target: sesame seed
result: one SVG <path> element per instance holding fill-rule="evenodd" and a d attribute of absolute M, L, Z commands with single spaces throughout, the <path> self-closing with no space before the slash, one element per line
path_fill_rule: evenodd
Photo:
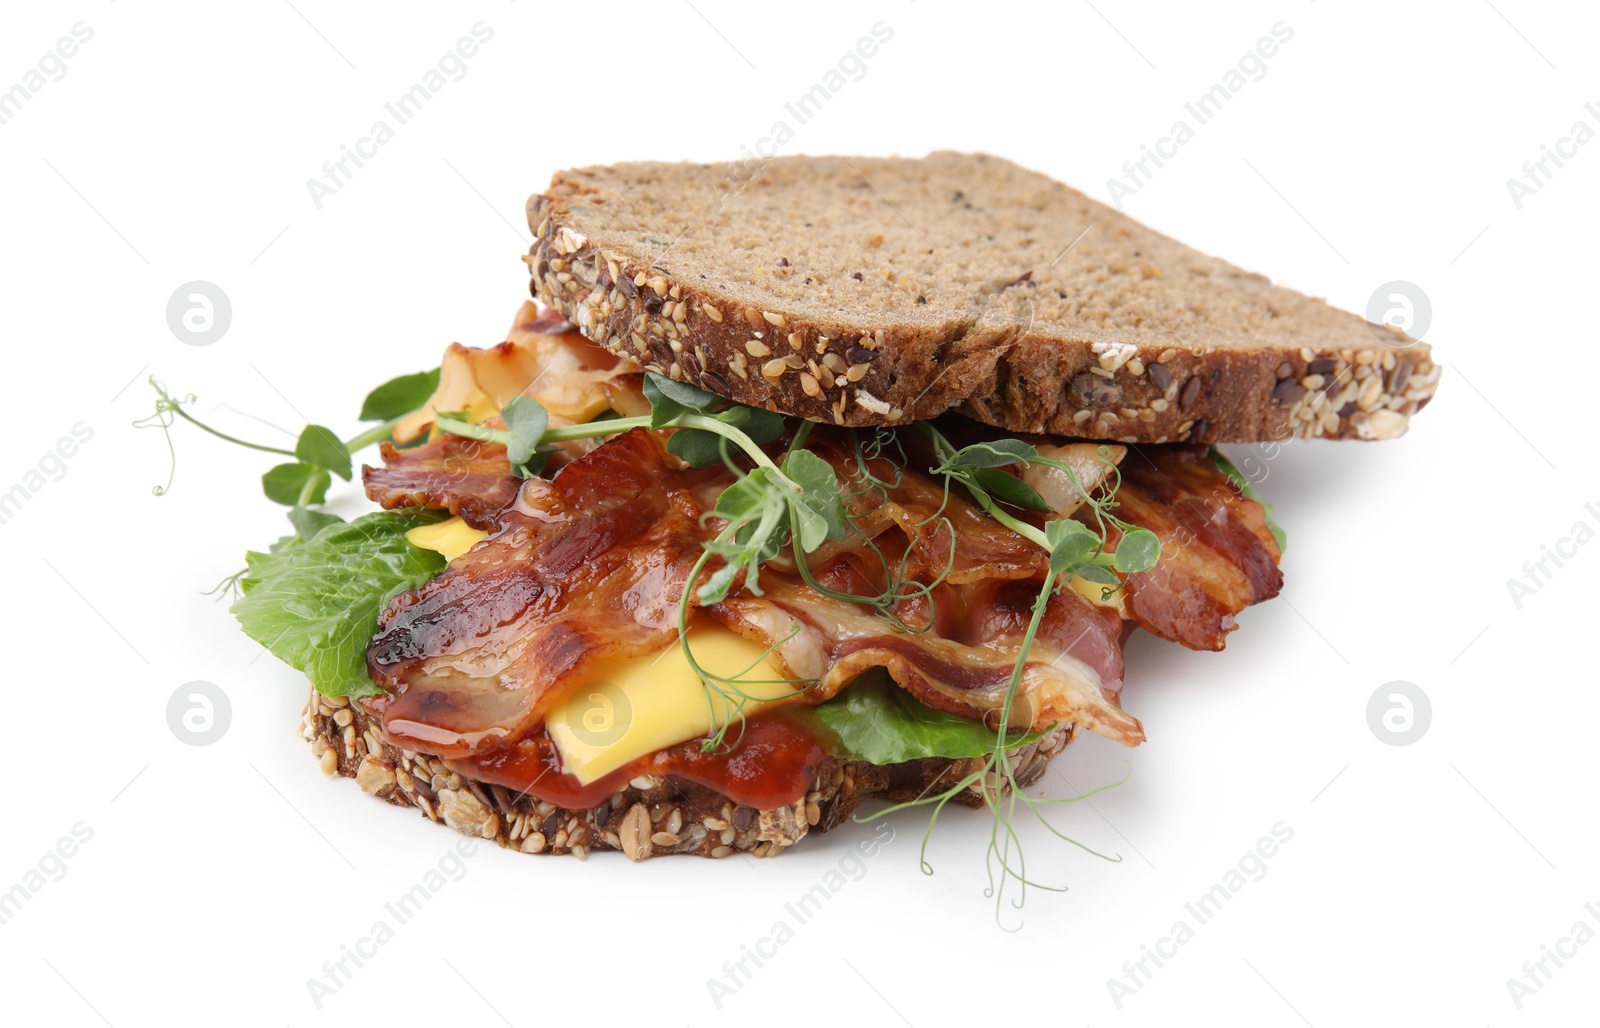
<path fill-rule="evenodd" d="M 648 280 L 648 284 L 656 294 L 658 298 L 666 296 L 668 287 L 665 278 L 658 276 Z"/>
<path fill-rule="evenodd" d="M 849 382 L 854 383 L 861 381 L 866 375 L 870 367 L 865 364 L 856 364 L 850 366 L 846 373 L 846 377 Z"/>
<path fill-rule="evenodd" d="M 722 314 L 716 306 L 702 306 L 702 311 L 710 317 L 714 322 L 721 323 L 723 319 Z"/>
<path fill-rule="evenodd" d="M 775 380 L 781 377 L 787 369 L 787 365 L 783 359 L 774 359 L 765 363 L 762 368 L 762 375 L 766 378 Z"/>
<path fill-rule="evenodd" d="M 758 310 L 751 308 L 746 308 L 744 311 L 745 318 L 752 328 L 761 328 L 764 322 L 764 319 Z"/>
<path fill-rule="evenodd" d="M 858 388 L 855 395 L 857 405 L 870 412 L 881 416 L 889 414 L 892 408 L 889 404 L 867 391 Z"/>
<path fill-rule="evenodd" d="M 771 351 L 767 345 L 758 340 L 753 339 L 745 343 L 745 349 L 751 356 L 760 357 L 764 357 L 770 355 Z"/>
<path fill-rule="evenodd" d="M 801 372 L 800 379 L 802 389 L 805 394 L 814 398 L 820 396 L 821 392 L 821 387 L 816 377 L 807 372 Z"/>
<path fill-rule="evenodd" d="M 769 323 L 778 327 L 784 327 L 786 322 L 783 316 L 777 313 L 764 311 L 761 316 Z"/>

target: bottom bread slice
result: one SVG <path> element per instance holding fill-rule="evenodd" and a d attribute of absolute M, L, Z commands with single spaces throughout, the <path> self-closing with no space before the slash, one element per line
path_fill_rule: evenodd
<path fill-rule="evenodd" d="M 811 792 L 790 806 L 764 810 L 738 805 L 711 788 L 668 776 L 642 775 L 592 809 L 569 810 L 498 785 L 465 778 L 449 770 L 438 758 L 399 749 L 382 740 L 377 719 L 341 697 L 325 697 L 313 690 L 304 711 L 302 731 L 327 774 L 353 778 L 363 791 L 396 806 L 417 808 L 427 819 L 443 823 L 467 835 L 526 853 L 570 853 L 583 860 L 592 850 L 621 850 L 632 862 L 669 853 L 721 858 L 742 851 L 758 857 L 774 856 L 812 832 L 825 832 L 845 822 L 864 800 L 875 797 L 894 802 L 935 794 L 981 768 L 982 758 L 926 758 L 887 766 L 830 757 L 824 759 Z M 1050 760 L 1072 740 L 1072 725 L 1056 727 L 1014 753 L 1017 781 L 1026 787 L 1040 779 Z M 975 787 L 956 798 L 969 806 L 983 805 Z"/>

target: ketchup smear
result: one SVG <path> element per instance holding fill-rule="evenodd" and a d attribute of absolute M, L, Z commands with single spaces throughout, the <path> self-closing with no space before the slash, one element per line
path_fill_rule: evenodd
<path fill-rule="evenodd" d="M 561 755 L 543 727 L 516 744 L 477 758 L 445 761 L 452 770 L 477 779 L 494 783 L 570 810 L 594 808 L 625 787 L 630 779 L 643 774 L 670 776 L 699 784 L 727 796 L 735 804 L 767 810 L 801 801 L 815 783 L 823 752 L 813 733 L 778 710 L 749 717 L 738 741 L 717 752 L 703 752 L 698 738 L 638 759 L 587 785 L 562 770 Z"/>

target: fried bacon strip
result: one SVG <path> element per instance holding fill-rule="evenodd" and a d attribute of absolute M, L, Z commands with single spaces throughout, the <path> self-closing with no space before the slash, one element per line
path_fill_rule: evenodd
<path fill-rule="evenodd" d="M 496 529 L 500 512 L 515 499 L 522 480 L 512 474 L 504 445 L 445 434 L 429 442 L 402 451 L 385 442 L 380 451 L 385 467 L 363 466 L 362 475 L 368 497 L 386 509 L 421 507 L 446 510 L 463 518 L 473 527 L 484 531 Z"/>
<path fill-rule="evenodd" d="M 469 417 L 503 428 L 492 416 L 518 395 L 527 394 L 545 406 L 554 426 L 587 422 L 609 407 L 626 416 L 649 412 L 642 394 L 643 374 L 586 340 L 555 311 L 539 312 L 532 302 L 523 303 L 505 341 L 490 348 L 469 348 L 453 342 L 441 362 L 440 384 L 425 406 L 396 425 L 392 436 L 402 444 L 420 438 L 432 424 L 436 411 L 466 411 Z M 380 450 L 384 468 L 362 467 L 368 497 L 386 509 L 420 507 L 449 510 L 480 530 L 494 530 L 498 514 L 515 499 L 521 480 L 513 474 L 503 446 L 450 435 L 444 435 L 403 451 L 385 443 Z M 546 467 L 550 472 L 594 449 L 595 440 L 565 442 Z"/>
<path fill-rule="evenodd" d="M 1282 553 L 1265 524 L 1265 512 L 1259 503 L 1245 498 L 1232 481 L 1209 460 L 1204 449 L 1174 446 L 1140 446 L 1121 464 L 1122 483 L 1116 494 L 1118 516 L 1129 523 L 1152 530 L 1161 540 L 1161 557 L 1155 568 L 1128 577 L 1126 605 L 1134 620 L 1147 631 L 1193 649 L 1222 650 L 1226 635 L 1237 627 L 1234 616 L 1246 607 L 1277 595 L 1284 581 L 1278 562 Z"/>
<path fill-rule="evenodd" d="M 703 503 L 694 488 L 707 476 L 669 470 L 662 439 L 637 429 L 617 437 L 561 471 L 552 481 L 528 479 L 517 502 L 501 515 L 497 533 L 457 559 L 438 578 L 398 597 L 384 613 L 368 651 L 369 674 L 389 694 L 371 702 L 390 737 L 404 746 L 447 757 L 463 756 L 505 744 L 541 722 L 544 709 L 601 657 L 641 655 L 659 650 L 676 640 L 678 603 L 706 533 L 697 522 Z"/>
<path fill-rule="evenodd" d="M 388 694 L 371 703 L 392 739 L 452 759 L 485 754 L 539 726 L 545 710 L 603 658 L 651 653 L 676 641 L 677 605 L 704 542 L 719 525 L 699 521 L 729 478 L 725 468 L 678 471 L 658 435 L 639 429 L 612 439 L 547 482 L 530 479 L 494 534 L 420 589 L 403 595 L 385 613 L 369 650 L 369 672 Z M 1010 532 L 1009 553 L 998 552 L 999 538 L 990 538 L 960 565 L 964 582 L 945 581 L 936 592 L 937 626 L 928 626 L 925 597 L 897 606 L 908 625 L 920 618 L 927 631 L 897 632 L 865 606 L 826 597 L 774 564 L 762 573 L 762 597 L 740 592 L 707 612 L 742 634 L 772 646 L 790 677 L 817 681 L 805 699 L 821 703 L 867 669 L 881 667 L 925 702 L 942 710 L 992 722 L 1001 705 L 1044 569 L 1026 540 Z M 1014 711 L 1015 726 L 1037 728 L 1070 720 L 1132 745 L 1143 737 L 1138 722 L 1116 706 L 1122 675 L 1118 618 L 1065 591 L 1053 599 L 1030 657 Z M 909 581 L 931 583 L 949 559 L 948 545 L 935 541 L 924 550 L 919 528 L 943 503 L 943 490 L 919 473 L 906 471 L 887 497 L 877 545 Z M 817 573 L 831 588 L 882 591 L 883 562 L 867 559 L 864 544 L 837 551 Z M 834 458 L 845 483 L 853 481 L 836 436 L 819 451 Z M 952 496 L 944 515 L 963 524 L 966 502 Z"/>

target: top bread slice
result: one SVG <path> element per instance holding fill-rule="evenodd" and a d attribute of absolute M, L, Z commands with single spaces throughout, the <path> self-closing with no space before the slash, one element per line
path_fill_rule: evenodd
<path fill-rule="evenodd" d="M 939 152 L 924 158 L 787 157 L 749 166 L 641 162 L 562 171 L 530 203 L 532 293 L 567 316 L 591 340 L 659 372 L 780 413 L 851 426 L 904 423 L 954 409 L 1006 430 L 1132 442 L 1249 442 L 1301 437 L 1384 439 L 1398 436 L 1431 397 L 1439 376 L 1426 345 L 1189 248 L 1056 181 L 993 156 Z"/>

